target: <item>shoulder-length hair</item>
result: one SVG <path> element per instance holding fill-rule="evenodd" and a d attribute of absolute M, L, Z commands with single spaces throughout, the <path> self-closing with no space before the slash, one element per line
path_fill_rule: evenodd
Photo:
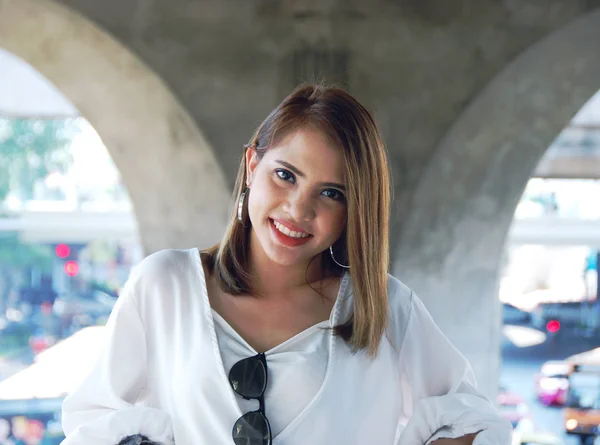
<path fill-rule="evenodd" d="M 354 98 L 342 89 L 320 85 L 309 84 L 298 87 L 262 122 L 246 146 L 255 148 L 260 160 L 270 147 L 276 146 L 288 135 L 308 126 L 319 129 L 332 144 L 343 150 L 345 166 L 347 215 L 347 227 L 333 247 L 337 261 L 350 267 L 349 271 L 353 286 L 354 308 L 352 317 L 334 328 L 336 333 L 346 340 L 355 351 L 363 349 L 373 356 L 377 353 L 380 342 L 388 322 L 387 274 L 389 266 L 389 238 L 390 180 L 387 154 L 379 131 L 371 114 Z M 246 212 L 241 223 L 237 217 L 237 205 L 235 206 L 223 240 L 205 252 L 208 257 L 207 266 L 212 276 L 216 271 L 216 280 L 223 291 L 234 295 L 251 294 L 253 289 L 248 263 L 250 223 Z M 247 175 L 245 157 L 242 156 L 233 196 L 234 203 L 237 204 L 246 186 Z M 333 274 L 342 275 L 344 270 L 333 261 L 328 250 L 322 253 L 322 264 Z"/>

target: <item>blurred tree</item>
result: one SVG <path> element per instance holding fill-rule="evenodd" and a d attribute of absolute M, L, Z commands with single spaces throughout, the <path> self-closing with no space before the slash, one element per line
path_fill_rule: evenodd
<path fill-rule="evenodd" d="M 50 273 L 52 268 L 53 255 L 50 246 L 37 245 L 24 242 L 19 238 L 17 234 L 10 232 L 0 233 L 0 268 L 15 268 L 19 269 L 30 265 L 35 264 L 42 273 Z"/>
<path fill-rule="evenodd" d="M 32 199 L 35 182 L 45 179 L 50 172 L 65 173 L 72 162 L 69 147 L 71 140 L 80 130 L 80 119 L 12 119 L 0 118 L 0 217 L 3 217 L 3 204 L 9 193 L 14 192 L 22 200 Z M 8 294 L 19 285 L 26 270 L 33 268 L 43 274 L 51 271 L 53 255 L 49 248 L 24 242 L 14 233 L 0 232 L 0 316 L 5 312 Z"/>
<path fill-rule="evenodd" d="M 51 172 L 56 171 L 63 174 L 71 164 L 71 156 L 68 149 L 72 139 L 80 130 L 80 123 L 78 118 L 73 119 L 0 119 L 0 202 L 1 204 L 11 190 L 16 191 L 21 199 L 31 199 L 33 192 L 33 188 L 37 180 L 43 179 Z"/>
<path fill-rule="evenodd" d="M 25 271 L 35 268 L 39 273 L 50 274 L 52 270 L 53 257 L 51 249 L 49 246 L 38 245 L 27 243 L 21 240 L 16 233 L 6 232 L 0 232 L 0 315 L 5 313 L 7 302 L 7 298 L 11 291 L 16 290 L 23 280 Z"/>

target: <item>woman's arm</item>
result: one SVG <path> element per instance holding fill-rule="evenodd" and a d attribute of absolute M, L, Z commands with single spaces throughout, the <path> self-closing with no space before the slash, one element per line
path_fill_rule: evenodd
<path fill-rule="evenodd" d="M 409 420 L 400 438 L 400 444 L 468 445 L 505 445 L 511 442 L 512 429 L 509 422 L 501 417 L 499 413 L 487 397 L 478 391 L 473 372 L 467 360 L 449 341 L 433 321 L 420 299 L 412 292 L 410 313 L 400 353 L 400 367 L 401 377 L 406 383 L 403 397 L 407 405 L 405 414 Z"/>
<path fill-rule="evenodd" d="M 475 438 L 477 434 L 468 434 L 470 435 L 463 436 L 459 438 L 450 439 L 448 438 L 444 438 L 435 440 L 430 444 L 435 445 L 472 445 Z"/>
<path fill-rule="evenodd" d="M 147 354 L 145 329 L 137 307 L 135 295 L 135 282 L 130 278 L 117 301 L 104 330 L 105 345 L 91 372 L 79 387 L 66 398 L 63 404 L 63 412 L 62 423 L 66 438 L 61 445 L 116 445 L 125 437 L 138 434 L 146 436 L 151 440 L 164 445 L 173 445 L 173 436 L 170 418 L 165 412 L 151 407 L 136 406 L 137 398 L 146 385 L 146 370 Z"/>

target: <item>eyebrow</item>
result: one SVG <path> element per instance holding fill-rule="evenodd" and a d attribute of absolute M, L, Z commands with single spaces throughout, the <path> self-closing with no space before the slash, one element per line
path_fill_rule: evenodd
<path fill-rule="evenodd" d="M 301 171 L 297 168 L 291 164 L 285 161 L 281 160 L 274 161 L 284 166 L 293 172 L 297 175 L 303 178 L 306 178 L 306 175 Z M 328 182 L 324 182 L 320 184 L 324 186 L 338 188 L 344 191 L 346 189 L 344 185 L 338 183 Z"/>

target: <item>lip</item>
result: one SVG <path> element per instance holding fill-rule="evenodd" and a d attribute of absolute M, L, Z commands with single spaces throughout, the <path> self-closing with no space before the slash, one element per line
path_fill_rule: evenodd
<path fill-rule="evenodd" d="M 276 227 L 273 219 L 269 218 L 269 225 L 273 234 L 274 238 L 276 239 L 278 243 L 288 247 L 297 247 L 305 244 L 309 242 L 312 237 L 312 234 L 304 238 L 296 238 L 290 237 L 279 231 Z"/>
<path fill-rule="evenodd" d="M 283 220 L 273 218 L 269 218 L 273 221 L 275 221 L 283 225 L 291 231 L 306 233 L 310 236 L 310 232 L 307 231 L 293 224 Z"/>

